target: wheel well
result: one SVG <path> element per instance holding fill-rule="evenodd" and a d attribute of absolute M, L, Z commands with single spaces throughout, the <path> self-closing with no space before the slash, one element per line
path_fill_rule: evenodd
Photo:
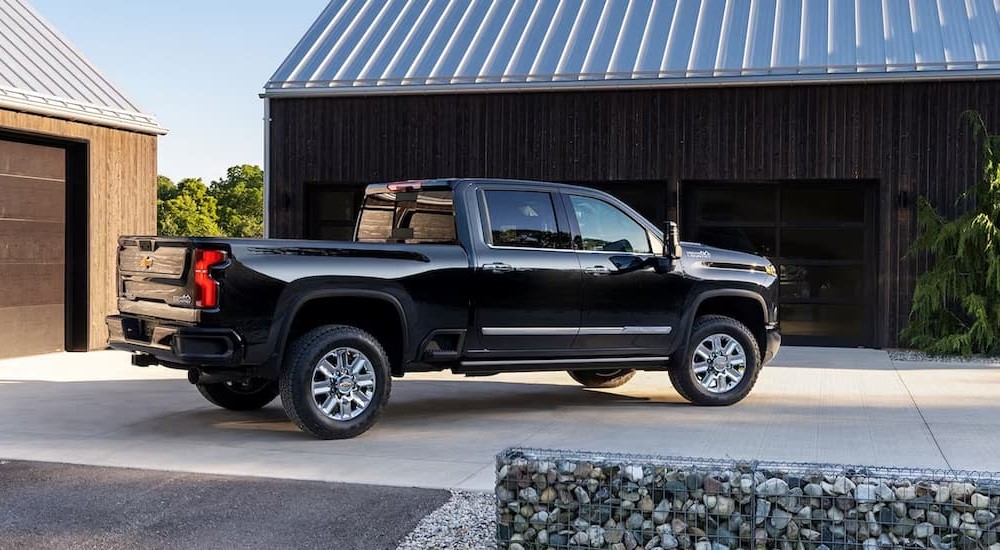
<path fill-rule="evenodd" d="M 742 323 L 749 329 L 756 339 L 762 357 L 766 350 L 766 334 L 764 312 L 759 302 L 751 298 L 735 296 L 719 296 L 705 299 L 698 307 L 695 318 L 705 315 L 721 315 L 730 317 Z"/>
<path fill-rule="evenodd" d="M 403 329 L 403 321 L 397 308 L 387 300 L 377 298 L 363 297 L 337 296 L 337 297 L 317 298 L 309 301 L 298 310 L 291 324 L 285 344 L 286 348 L 301 335 L 316 327 L 326 325 L 348 325 L 364 330 L 376 338 L 385 350 L 388 356 L 393 374 L 399 376 L 403 375 L 404 334 Z"/>

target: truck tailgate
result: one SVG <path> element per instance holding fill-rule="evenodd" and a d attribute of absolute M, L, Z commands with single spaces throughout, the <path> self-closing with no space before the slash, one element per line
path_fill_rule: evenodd
<path fill-rule="evenodd" d="M 119 310 L 123 313 L 133 313 L 183 321 L 193 321 L 197 319 L 192 288 L 192 269 L 191 252 L 193 245 L 189 239 L 169 239 L 150 237 L 124 237 L 119 240 L 118 263 L 119 282 L 118 286 Z"/>

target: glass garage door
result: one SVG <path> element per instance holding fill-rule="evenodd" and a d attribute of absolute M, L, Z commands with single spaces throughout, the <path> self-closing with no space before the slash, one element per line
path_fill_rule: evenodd
<path fill-rule="evenodd" d="M 794 345 L 866 346 L 874 343 L 874 231 L 871 184 L 827 182 L 818 183 L 782 182 L 759 184 L 686 183 L 682 188 L 682 239 L 768 256 L 779 269 L 779 319 L 786 343 Z"/>

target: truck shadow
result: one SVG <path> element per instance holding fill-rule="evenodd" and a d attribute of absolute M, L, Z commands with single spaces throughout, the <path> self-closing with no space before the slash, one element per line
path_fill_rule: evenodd
<path fill-rule="evenodd" d="M 30 434 L 31 439 L 54 437 L 61 434 L 79 437 L 210 439 L 227 432 L 250 431 L 266 438 L 309 439 L 287 419 L 279 399 L 258 411 L 243 412 L 223 410 L 207 403 L 187 381 L 158 379 L 60 382 L 36 380 L 0 380 L 0 442 L 6 433 L 15 440 Z M 490 421 L 493 417 L 529 421 L 561 409 L 606 409 L 641 406 L 654 407 L 682 405 L 682 401 L 664 382 L 663 392 L 652 394 L 640 384 L 611 390 L 592 390 L 569 384 L 526 383 L 457 378 L 453 380 L 429 380 L 413 379 L 395 380 L 389 404 L 376 426 L 406 428 L 412 425 L 436 422 Z"/>
<path fill-rule="evenodd" d="M 578 407 L 592 409 L 643 406 L 688 406 L 680 397 L 669 392 L 652 396 L 629 395 L 627 386 L 613 390 L 594 390 L 571 385 L 488 381 L 459 379 L 454 381 L 444 380 L 395 380 L 389 403 L 375 427 L 402 427 L 416 423 L 488 420 L 496 415 L 509 419 L 520 417 L 537 419 L 537 414 Z M 206 427 L 213 426 L 227 429 L 256 430 L 286 434 L 297 438 L 302 435 L 286 416 L 278 401 L 258 411 L 246 412 L 225 411 L 214 409 L 191 411 L 174 417 L 173 422 L 193 422 Z"/>
<path fill-rule="evenodd" d="M 628 385 L 616 389 L 596 390 L 571 385 L 470 380 L 404 380 L 395 383 L 389 405 L 383 418 L 388 419 L 400 416 L 441 416 L 474 414 L 478 413 L 547 411 L 567 407 L 615 407 L 625 405 L 657 403 L 664 404 L 683 404 L 682 400 L 675 395 L 675 401 L 665 401 L 656 397 L 638 396 L 630 393 Z"/>

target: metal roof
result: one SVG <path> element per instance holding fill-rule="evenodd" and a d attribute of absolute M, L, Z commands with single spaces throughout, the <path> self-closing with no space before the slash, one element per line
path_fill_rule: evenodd
<path fill-rule="evenodd" d="M 24 0 L 0 0 L 0 108 L 34 113 L 154 134 L 163 134 L 167 131 L 159 126 L 153 116 L 143 112 L 127 98 Z"/>
<path fill-rule="evenodd" d="M 332 0 L 265 86 L 264 96 L 394 92 L 473 91 L 574 87 L 631 87 L 892 79 L 1000 77 L 1000 0 Z"/>

